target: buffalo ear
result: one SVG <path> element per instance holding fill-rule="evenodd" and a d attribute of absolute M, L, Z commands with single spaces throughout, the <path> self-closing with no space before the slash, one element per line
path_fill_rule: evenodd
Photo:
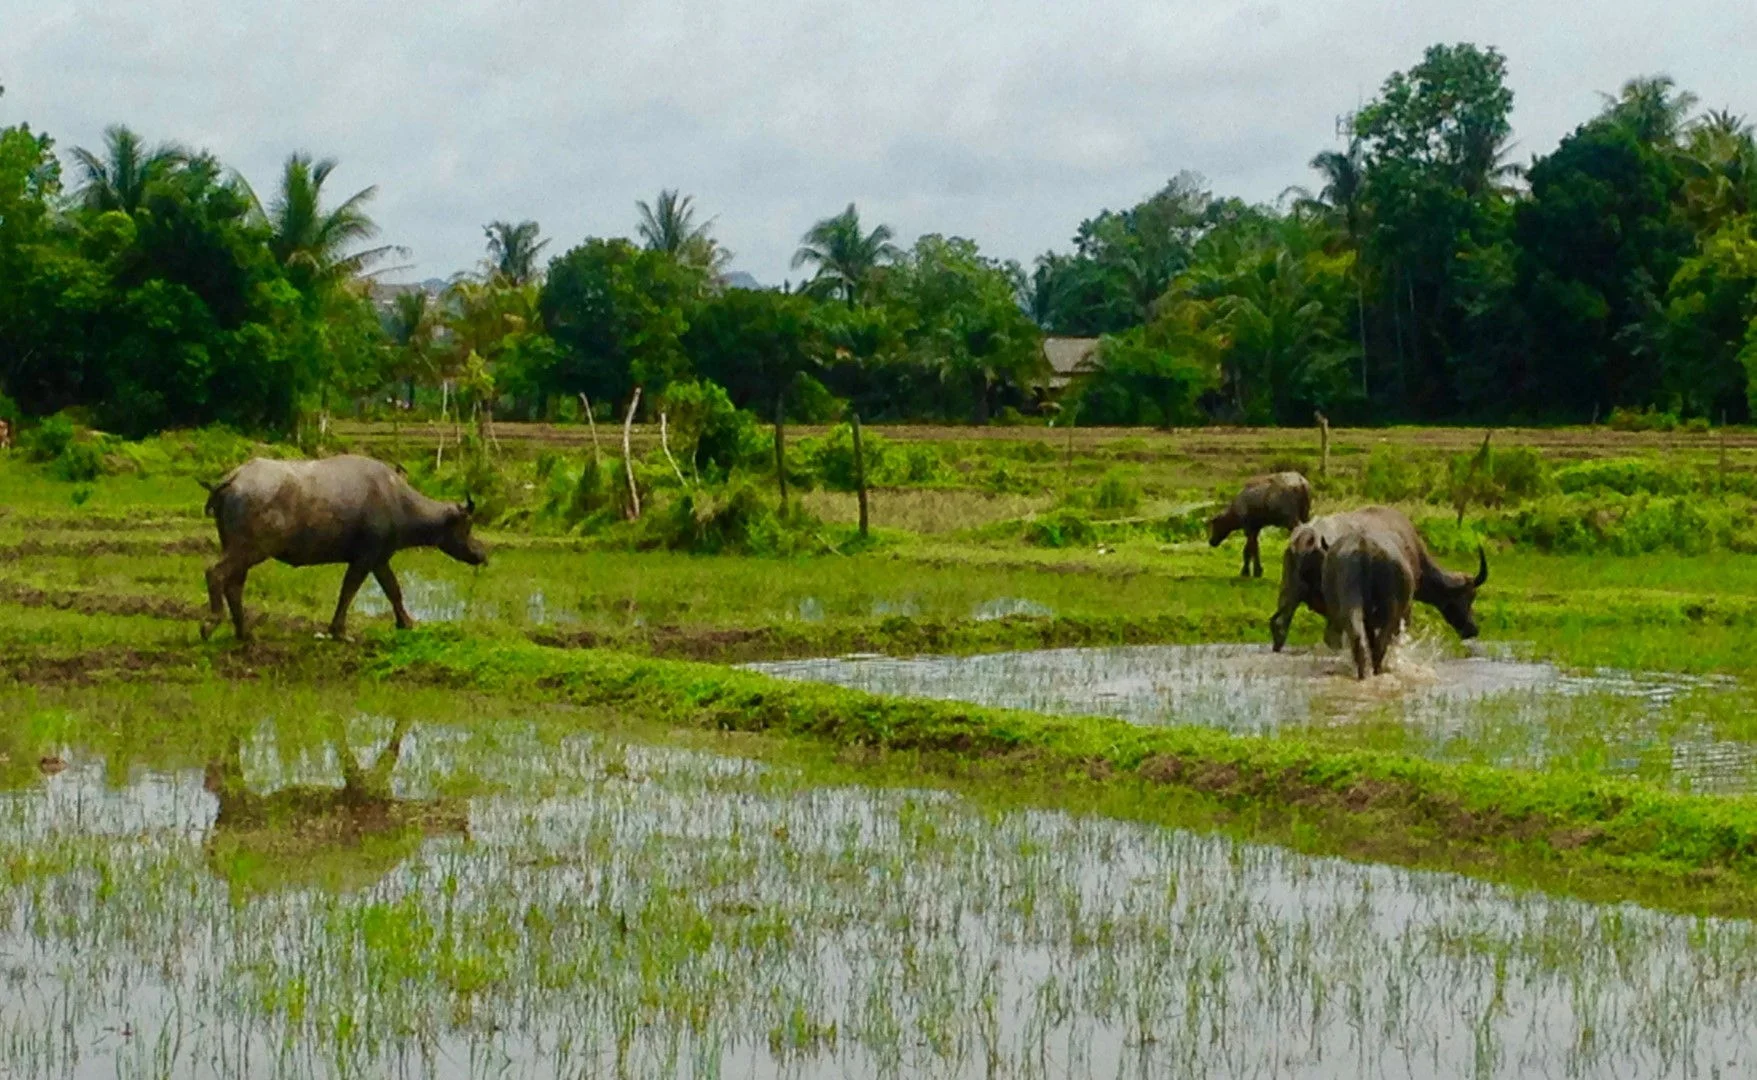
<path fill-rule="evenodd" d="M 465 502 L 463 506 L 464 513 L 468 516 L 473 516 L 475 509 L 475 505 L 473 499 L 473 494 L 467 493 Z"/>

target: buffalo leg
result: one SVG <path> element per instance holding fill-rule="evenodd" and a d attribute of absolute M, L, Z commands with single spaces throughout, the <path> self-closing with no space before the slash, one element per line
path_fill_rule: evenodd
<path fill-rule="evenodd" d="M 1371 642 L 1372 662 L 1374 674 L 1378 675 L 1383 673 L 1385 656 L 1386 656 L 1392 635 L 1390 631 L 1382 631 L 1372 637 Z"/>
<path fill-rule="evenodd" d="M 1259 578 L 1263 577 L 1263 567 L 1260 550 L 1259 533 L 1254 530 L 1247 534 L 1247 556 L 1251 565 L 1253 577 Z"/>
<path fill-rule="evenodd" d="M 224 597 L 232 619 L 236 638 L 241 642 L 247 642 L 252 639 L 247 627 L 245 613 L 242 602 L 242 596 L 249 568 L 244 566 L 232 569 L 225 581 L 224 588 Z"/>
<path fill-rule="evenodd" d="M 203 640 L 207 640 L 224 616 L 225 608 L 225 589 L 229 568 L 227 561 L 223 559 L 207 569 L 205 576 L 208 592 L 209 607 L 208 614 L 201 622 L 200 631 Z"/>
<path fill-rule="evenodd" d="M 409 614 L 404 605 L 399 583 L 388 563 L 387 561 L 373 570 L 374 576 L 382 591 L 391 605 L 396 619 L 396 624 L 399 629 L 410 629 L 415 625 L 415 621 Z"/>
<path fill-rule="evenodd" d="M 346 616 L 356 593 L 370 570 L 367 564 L 349 564 L 345 573 L 335 613 L 329 628 L 329 632 L 332 638 L 339 640 L 344 636 Z"/>
<path fill-rule="evenodd" d="M 1240 577 L 1251 577 L 1253 557 L 1256 553 L 1256 532 L 1247 530 L 1243 556 L 1243 561 Z"/>
<path fill-rule="evenodd" d="M 1365 680 L 1369 663 L 1369 647 L 1371 643 L 1370 632 L 1360 614 L 1356 613 L 1352 619 L 1346 633 L 1359 680 Z"/>

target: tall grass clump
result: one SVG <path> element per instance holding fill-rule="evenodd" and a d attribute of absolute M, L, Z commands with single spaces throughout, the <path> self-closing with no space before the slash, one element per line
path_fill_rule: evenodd
<path fill-rule="evenodd" d="M 721 488 L 687 488 L 677 497 L 643 518 L 639 528 L 637 546 L 703 554 L 737 554 L 767 556 L 799 554 L 823 548 L 822 522 L 794 502 L 778 512 L 765 490 L 749 479 L 737 479 Z"/>

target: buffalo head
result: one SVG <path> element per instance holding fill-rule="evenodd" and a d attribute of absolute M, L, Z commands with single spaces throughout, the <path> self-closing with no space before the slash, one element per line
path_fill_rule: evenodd
<path fill-rule="evenodd" d="M 448 508 L 442 532 L 437 543 L 439 549 L 457 560 L 473 566 L 483 566 L 488 560 L 487 550 L 481 542 L 473 537 L 472 530 L 475 507 L 472 496 L 468 496 L 463 504 L 454 504 Z"/>
<path fill-rule="evenodd" d="M 1432 602 L 1452 628 L 1464 639 L 1475 638 L 1479 632 L 1472 609 L 1477 592 L 1488 579 L 1488 568 L 1485 554 L 1479 547 L 1479 570 L 1474 578 L 1464 574 L 1445 574 L 1443 584 L 1436 590 Z"/>
<path fill-rule="evenodd" d="M 1217 547 L 1238 527 L 1230 509 L 1213 517 L 1208 522 L 1208 541 L 1211 547 Z"/>

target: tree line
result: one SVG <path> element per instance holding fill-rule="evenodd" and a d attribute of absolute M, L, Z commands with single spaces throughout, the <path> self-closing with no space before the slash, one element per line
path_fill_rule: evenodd
<path fill-rule="evenodd" d="M 1344 420 L 1584 422 L 1624 409 L 1750 422 L 1757 399 L 1757 147 L 1750 124 L 1726 111 L 1698 111 L 1696 99 L 1664 76 L 1633 78 L 1550 152 L 1521 167 L 1509 161 L 1513 97 L 1496 49 L 1437 45 L 1345 121 L 1343 143 L 1312 158 L 1317 184 L 1291 187 L 1271 205 L 1220 196 L 1187 171 L 1138 204 L 1082 221 L 1068 251 L 1042 254 L 1030 269 L 985 255 L 971 239 L 930 234 L 903 248 L 887 225 L 868 226 L 852 204 L 808 229 L 793 260 L 804 281 L 778 290 L 728 287 L 729 255 L 687 195 L 669 190 L 638 206 L 633 238 L 592 238 L 553 256 L 534 221 L 487 225 L 484 262 L 436 294 L 414 289 L 375 304 L 371 279 L 398 249 L 377 245 L 368 188 L 334 201 L 325 189 L 335 163 L 293 153 L 267 201 L 210 155 L 111 128 L 100 151 L 74 150 L 64 165 L 49 138 L 22 124 L 0 130 L 0 415 L 85 410 L 95 424 L 127 434 L 210 423 L 281 432 L 340 408 L 414 407 L 481 416 L 619 415 L 642 387 L 646 403 L 711 391 L 763 416 L 825 421 L 851 406 L 867 419 L 970 421 L 1045 414 L 1089 424 L 1307 423 L 1316 410 Z M 1085 369 L 1060 394 L 1050 392 L 1043 334 L 1099 338 Z"/>

